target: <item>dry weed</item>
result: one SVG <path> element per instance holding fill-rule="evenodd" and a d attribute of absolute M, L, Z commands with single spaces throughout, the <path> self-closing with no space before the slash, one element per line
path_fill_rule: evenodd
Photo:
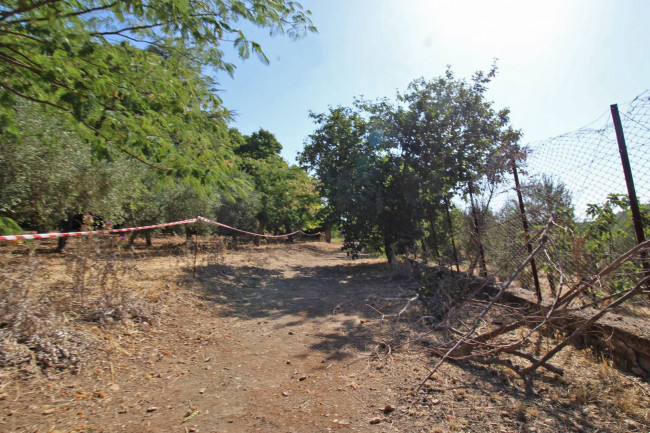
<path fill-rule="evenodd" d="M 89 333 L 83 331 L 83 321 L 96 322 L 104 326 L 117 321 L 154 322 L 157 316 L 156 311 L 150 302 L 131 293 L 126 285 L 137 270 L 117 238 L 88 238 L 79 240 L 67 255 L 63 269 L 58 269 L 37 256 L 31 255 L 0 269 L 0 366 L 16 367 L 27 372 L 34 372 L 39 368 L 46 371 L 50 369 L 78 369 L 83 351 L 95 340 Z"/>
<path fill-rule="evenodd" d="M 32 366 L 25 371 L 32 371 L 34 366 L 42 368 L 68 368 L 75 369 L 80 360 L 79 355 L 89 343 L 87 336 L 71 326 L 65 312 L 60 310 L 52 294 L 53 287 L 47 284 L 49 275 L 41 267 L 41 262 L 35 258 L 26 263 L 18 266 L 11 271 L 3 269 L 2 282 L 0 289 L 0 366 L 13 366 L 23 368 L 27 365 Z"/>

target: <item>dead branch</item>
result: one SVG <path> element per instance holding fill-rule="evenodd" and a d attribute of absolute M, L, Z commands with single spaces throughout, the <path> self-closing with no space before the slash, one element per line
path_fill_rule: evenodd
<path fill-rule="evenodd" d="M 636 284 L 634 288 L 609 305 L 603 308 L 582 324 L 560 343 L 553 348 L 542 358 L 524 370 L 526 374 L 535 371 L 541 364 L 546 362 L 568 344 L 584 333 L 587 329 L 608 312 L 615 307 L 636 295 L 640 294 L 644 285 L 650 281 L 650 275 L 645 277 Z"/>
<path fill-rule="evenodd" d="M 444 362 L 462 345 L 467 342 L 467 340 L 476 330 L 480 323 L 497 302 L 502 298 L 506 291 L 515 280 L 535 256 L 541 250 L 548 240 L 548 235 L 553 220 L 552 216 L 540 236 L 539 244 L 527 258 L 512 275 L 506 283 L 502 285 L 498 293 L 492 299 L 475 320 L 473 326 L 465 333 L 463 337 L 459 338 L 455 343 L 442 357 L 425 378 L 420 383 L 415 390 L 417 394 L 424 385 L 433 375 Z"/>

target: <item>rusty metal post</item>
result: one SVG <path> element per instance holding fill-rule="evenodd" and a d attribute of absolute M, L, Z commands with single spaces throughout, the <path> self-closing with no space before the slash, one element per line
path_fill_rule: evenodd
<path fill-rule="evenodd" d="M 617 104 L 612 104 L 610 107 L 615 130 L 622 164 L 628 193 L 637 242 L 642 243 L 645 239 L 643 224 L 638 201 L 636 194 L 633 177 L 626 146 L 623 129 Z M 646 251 L 641 254 L 642 264 L 646 275 L 650 274 L 650 263 L 648 263 Z"/>
<path fill-rule="evenodd" d="M 519 205 L 520 212 L 524 233 L 526 245 L 529 255 L 532 255 L 533 249 L 530 240 L 529 227 L 524 205 L 518 174 L 515 161 L 512 159 L 511 164 Z M 534 256 L 530 262 L 534 283 L 535 290 L 539 305 L 542 301 L 542 296 L 536 264 Z"/>

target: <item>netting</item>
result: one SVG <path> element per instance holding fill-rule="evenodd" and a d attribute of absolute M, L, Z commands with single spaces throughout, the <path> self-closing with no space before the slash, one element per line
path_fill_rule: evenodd
<path fill-rule="evenodd" d="M 527 159 L 517 169 L 529 235 L 525 232 L 513 172 L 497 185 L 483 185 L 482 195 L 475 197 L 478 219 L 471 216 L 471 203 L 466 201 L 465 221 L 459 223 L 458 238 L 469 268 L 480 267 L 479 244 L 482 248 L 488 272 L 500 279 L 506 279 L 528 257 L 527 238 L 543 228 L 553 216 L 552 242 L 535 259 L 534 267 L 529 265 L 519 278 L 519 284 L 526 289 L 541 291 L 542 296 L 550 297 L 561 289 L 592 275 L 638 244 L 614 125 L 609 112 L 596 122 L 599 127 L 587 127 L 530 145 L 527 150 Z M 650 236 L 650 91 L 646 91 L 630 102 L 619 107 L 626 144 L 646 239 Z M 643 258 L 622 267 L 615 273 L 596 283 L 591 291 L 594 296 L 601 297 L 628 289 L 636 284 L 644 275 Z M 629 309 L 635 315 L 650 319 L 648 297 L 640 297 Z"/>

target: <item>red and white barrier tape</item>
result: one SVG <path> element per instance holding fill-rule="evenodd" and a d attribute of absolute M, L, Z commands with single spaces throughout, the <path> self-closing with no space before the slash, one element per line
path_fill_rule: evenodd
<path fill-rule="evenodd" d="M 0 236 L 0 241 L 11 241 L 27 239 L 44 239 L 66 237 L 72 237 L 85 236 L 99 234 L 123 233 L 158 228 L 194 223 L 198 221 L 202 221 L 206 222 L 245 234 L 267 238 L 280 238 L 300 234 L 307 236 L 315 236 L 320 235 L 320 232 L 315 234 L 307 234 L 299 230 L 288 234 L 278 235 L 267 235 L 250 232 L 235 228 L 209 219 L 201 216 L 181 221 L 144 226 L 129 228 L 102 230 L 59 233 L 50 233 Z"/>
<path fill-rule="evenodd" d="M 194 218 L 186 220 L 168 223 L 128 228 L 104 230 L 85 231 L 61 233 L 49 233 L 25 235 L 14 235 L 0 236 L 0 241 L 10 241 L 24 239 L 42 239 L 66 237 L 74 237 L 101 234 L 122 233 L 157 228 L 193 223 L 198 220 Z"/>
<path fill-rule="evenodd" d="M 268 235 L 250 232 L 232 227 L 209 219 L 204 217 L 199 216 L 197 219 L 206 222 L 222 227 L 235 231 L 245 234 L 261 237 L 270 238 L 279 238 L 286 237 L 294 235 L 301 233 L 300 229 L 291 233 L 279 235 Z"/>

